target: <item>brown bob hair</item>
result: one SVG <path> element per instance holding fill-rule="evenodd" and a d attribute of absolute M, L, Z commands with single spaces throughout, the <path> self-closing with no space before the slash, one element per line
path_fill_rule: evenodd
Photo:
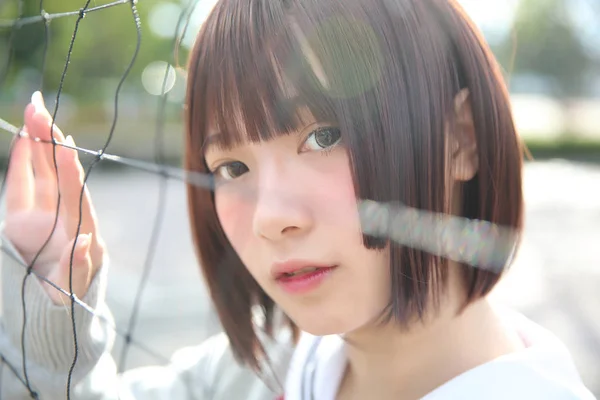
<path fill-rule="evenodd" d="M 461 89 L 469 89 L 479 160 L 477 176 L 462 185 L 462 215 L 521 230 L 523 213 L 521 177 L 523 149 L 515 130 L 507 92 L 499 66 L 480 33 L 455 0 L 220 0 L 202 27 L 190 57 L 186 109 L 186 139 L 185 168 L 207 174 L 202 148 L 209 125 L 225 133 L 225 147 L 245 140 L 258 141 L 295 131 L 297 106 L 308 107 L 317 120 L 336 121 L 350 157 L 357 199 L 402 203 L 415 208 L 447 213 L 445 170 L 447 158 L 444 141 L 445 123 L 453 123 L 454 98 Z M 277 307 L 252 278 L 226 238 L 215 211 L 213 192 L 188 184 L 188 198 L 192 233 L 203 273 L 221 321 L 237 360 L 259 371 L 263 354 L 258 329 L 271 333 Z M 447 261 L 428 253 L 364 236 L 364 246 L 373 249 L 391 246 L 390 284 L 393 292 L 387 313 L 402 324 L 423 314 L 446 280 Z M 489 293 L 501 275 L 463 265 L 468 303 Z M 252 322 L 255 309 L 262 310 L 266 323 L 260 327 Z M 288 321 L 295 333 L 298 329 Z"/>

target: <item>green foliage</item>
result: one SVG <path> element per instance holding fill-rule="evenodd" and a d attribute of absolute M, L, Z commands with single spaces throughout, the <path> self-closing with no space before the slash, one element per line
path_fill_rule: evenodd
<path fill-rule="evenodd" d="M 108 93 L 114 92 L 118 79 L 122 76 L 134 53 L 137 38 L 134 20 L 130 4 L 127 3 L 97 11 L 88 13 L 80 23 L 64 85 L 64 91 L 78 100 L 93 101 L 106 99 Z M 11 84 L 23 70 L 30 68 L 41 71 L 45 41 L 44 24 L 40 23 L 26 25 L 15 31 L 12 44 L 13 56 L 7 78 L 0 95 L 6 100 L 10 93 Z M 150 29 L 147 22 L 149 14 L 154 6 L 165 1 L 155 0 L 139 0 L 137 6 L 140 16 L 142 32 L 141 48 L 136 62 L 127 80 L 126 90 L 141 92 L 141 72 L 148 63 L 159 60 L 173 62 L 173 40 L 156 37 Z M 48 92 L 57 90 L 65 66 L 67 55 L 78 16 L 70 16 L 50 21 L 46 63 L 44 73 L 44 90 Z M 44 10 L 51 14 L 78 10 L 85 5 L 86 0 L 43 0 Z M 0 3 L 0 19 L 16 18 L 18 0 L 9 0 Z M 4 51 L 0 62 L 0 74 L 4 67 L 1 62 L 4 61 L 10 37 L 10 29 L 0 29 L 0 51 Z M 25 0 L 24 5 L 24 16 L 40 15 L 39 0 Z M 91 0 L 89 7 L 95 7 L 109 2 L 109 0 Z M 182 49 L 181 59 L 187 56 L 185 48 Z"/>
<path fill-rule="evenodd" d="M 513 74 L 527 73 L 550 78 L 553 82 L 553 95 L 560 98 L 581 95 L 585 88 L 586 74 L 594 68 L 595 62 L 586 50 L 580 39 L 578 28 L 568 14 L 569 0 L 521 0 L 517 12 L 514 28 L 516 36 L 516 44 L 511 37 L 501 46 L 497 50 L 500 59 L 506 61 L 514 56 Z"/>

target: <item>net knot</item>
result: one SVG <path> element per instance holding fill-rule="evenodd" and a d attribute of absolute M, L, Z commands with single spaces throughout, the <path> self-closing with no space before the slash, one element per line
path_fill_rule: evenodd
<path fill-rule="evenodd" d="M 94 162 L 94 164 L 101 161 L 105 159 L 105 149 L 101 149 L 96 152 L 96 155 L 93 162 Z"/>
<path fill-rule="evenodd" d="M 79 19 L 81 19 L 85 18 L 86 14 L 86 10 L 85 8 L 81 8 L 79 11 Z"/>
<path fill-rule="evenodd" d="M 44 24 L 48 24 L 50 20 L 50 14 L 45 11 L 46 10 L 41 10 L 41 11 L 40 15 L 44 23 Z"/>

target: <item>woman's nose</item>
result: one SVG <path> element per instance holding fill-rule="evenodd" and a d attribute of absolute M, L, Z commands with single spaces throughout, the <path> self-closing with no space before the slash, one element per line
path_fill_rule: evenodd
<path fill-rule="evenodd" d="M 308 198 L 298 191 L 299 182 L 291 177 L 286 177 L 281 174 L 271 174 L 268 178 L 260 180 L 262 184 L 257 194 L 255 211 L 253 218 L 253 226 L 254 234 L 265 239 L 273 241 L 281 240 L 287 237 L 303 235 L 309 232 L 314 224 L 310 207 L 306 200 Z"/>

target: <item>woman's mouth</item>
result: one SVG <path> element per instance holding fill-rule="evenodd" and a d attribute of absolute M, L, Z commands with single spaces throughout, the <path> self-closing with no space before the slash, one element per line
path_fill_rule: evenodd
<path fill-rule="evenodd" d="M 298 294 L 307 293 L 317 288 L 338 266 L 334 265 L 333 266 L 321 267 L 309 266 L 297 268 L 278 273 L 276 279 L 277 283 L 288 293 Z"/>

